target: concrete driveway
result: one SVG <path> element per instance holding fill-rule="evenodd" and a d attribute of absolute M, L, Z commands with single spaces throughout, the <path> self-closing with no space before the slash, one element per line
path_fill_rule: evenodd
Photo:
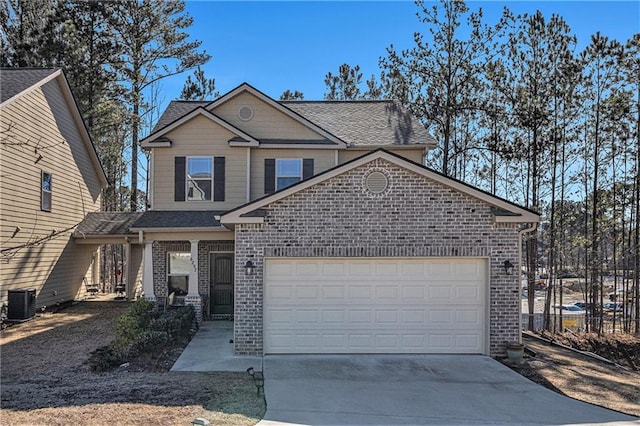
<path fill-rule="evenodd" d="M 556 425 L 607 423 L 638 425 L 638 419 L 562 396 L 528 380 L 487 356 L 385 355 L 290 355 L 276 356 L 265 356 L 264 366 L 267 412 L 261 426 L 281 424 L 328 425 L 378 425 L 415 424 L 462 425 L 496 424 L 509 425 L 543 424 Z"/>

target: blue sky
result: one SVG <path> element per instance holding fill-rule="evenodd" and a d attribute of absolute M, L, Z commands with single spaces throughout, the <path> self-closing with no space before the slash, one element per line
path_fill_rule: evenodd
<path fill-rule="evenodd" d="M 416 16 L 417 8 L 412 1 L 359 1 L 353 2 L 333 1 L 311 2 L 302 1 L 280 2 L 212 1 L 190 0 L 186 2 L 188 12 L 195 20 L 189 32 L 192 38 L 203 41 L 203 47 L 213 58 L 203 67 L 207 76 L 215 78 L 217 90 L 223 94 L 245 81 L 277 100 L 285 89 L 302 91 L 307 100 L 322 99 L 325 91 L 324 77 L 327 72 L 336 72 L 340 64 L 360 65 L 364 81 L 372 74 L 379 74 L 378 61 L 391 43 L 397 50 L 412 47 L 414 31 L 427 32 Z M 514 13 L 533 13 L 539 8 L 548 20 L 554 12 L 563 16 L 578 38 L 578 50 L 587 45 L 591 35 L 598 31 L 623 43 L 640 30 L 640 1 L 469 1 L 470 10 L 485 9 L 485 23 L 495 23 L 506 4 Z M 179 97 L 187 73 L 164 80 L 161 84 L 161 100 L 164 104 Z"/>

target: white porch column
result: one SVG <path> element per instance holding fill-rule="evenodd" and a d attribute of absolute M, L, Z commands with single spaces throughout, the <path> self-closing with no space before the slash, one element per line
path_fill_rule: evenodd
<path fill-rule="evenodd" d="M 190 240 L 191 252 L 191 266 L 188 283 L 188 293 L 185 298 L 185 304 L 193 305 L 196 315 L 196 321 L 200 324 L 202 312 L 202 301 L 199 292 L 198 285 L 199 287 L 198 270 L 199 265 L 198 250 L 198 246 L 199 240 Z"/>
<path fill-rule="evenodd" d="M 153 260 L 153 241 L 145 241 L 144 245 L 143 260 L 143 290 L 145 299 L 155 303 L 156 299 L 154 292 Z"/>

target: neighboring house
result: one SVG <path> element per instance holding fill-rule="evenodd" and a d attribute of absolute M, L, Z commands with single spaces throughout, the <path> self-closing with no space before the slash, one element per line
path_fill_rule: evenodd
<path fill-rule="evenodd" d="M 215 318 L 234 318 L 234 346 L 237 354 L 294 353 L 473 353 L 497 355 L 504 352 L 505 342 L 520 339 L 520 299 L 518 274 L 507 275 L 504 261 L 518 265 L 521 234 L 540 220 L 537 214 L 424 167 L 424 155 L 435 144 L 423 127 L 394 101 L 315 102 L 276 101 L 245 83 L 213 102 L 171 102 L 151 134 L 140 142 L 150 155 L 149 209 L 130 228 L 144 246 L 144 295 L 150 299 L 166 298 L 170 294 Z"/>
<path fill-rule="evenodd" d="M 36 289 L 36 307 L 50 307 L 85 295 L 84 277 L 91 281 L 97 273 L 96 245 L 77 246 L 69 236 L 86 214 L 100 209 L 101 190 L 107 183 L 97 155 L 79 112 L 64 73 L 59 69 L 25 68 L 0 68 L 0 300 L 7 301 L 8 290 Z"/>

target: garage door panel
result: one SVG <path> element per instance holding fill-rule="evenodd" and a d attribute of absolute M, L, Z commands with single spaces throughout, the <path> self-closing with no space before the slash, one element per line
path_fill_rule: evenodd
<path fill-rule="evenodd" d="M 345 293 L 345 289 L 344 285 L 328 285 L 324 284 L 326 285 L 322 285 L 322 297 L 326 299 L 331 299 L 335 301 L 344 300 L 346 295 Z"/>
<path fill-rule="evenodd" d="M 381 259 L 266 259 L 264 318 L 265 353 L 483 353 L 485 329 L 486 260 L 480 259 L 431 258 Z"/>
<path fill-rule="evenodd" d="M 371 300 L 373 291 L 370 285 L 348 285 L 347 283 L 348 287 L 349 299 L 354 300 L 361 299 Z"/>
<path fill-rule="evenodd" d="M 317 285 L 308 285 L 306 286 L 297 286 L 295 292 L 297 300 L 311 299 L 315 301 L 318 297 L 319 289 Z"/>
<path fill-rule="evenodd" d="M 412 283 L 409 285 L 402 287 L 402 295 L 404 300 L 408 300 L 419 301 L 425 299 L 427 289 L 424 286 L 424 284 L 418 285 Z"/>
<path fill-rule="evenodd" d="M 384 324 L 388 324 L 397 325 L 399 321 L 399 314 L 398 310 L 386 309 L 382 310 L 377 310 L 376 312 L 375 319 L 376 323 L 384 325 Z"/>
<path fill-rule="evenodd" d="M 265 322 L 267 322 L 276 325 L 274 326 L 279 326 L 291 324 L 294 320 L 293 316 L 294 312 L 290 309 L 273 309 L 265 313 Z"/>

